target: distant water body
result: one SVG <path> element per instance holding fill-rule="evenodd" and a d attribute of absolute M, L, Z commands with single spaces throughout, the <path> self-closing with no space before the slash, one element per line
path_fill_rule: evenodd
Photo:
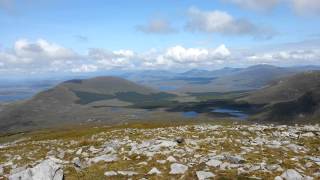
<path fill-rule="evenodd" d="M 159 90 L 164 91 L 173 91 L 178 89 L 178 87 L 174 86 L 163 86 L 159 87 Z"/>
<path fill-rule="evenodd" d="M 229 115 L 233 117 L 236 117 L 238 119 L 244 120 L 248 118 L 249 117 L 248 114 L 245 113 L 241 111 L 232 109 L 218 108 L 215 109 L 211 111 L 215 113 L 219 113 Z"/>
<path fill-rule="evenodd" d="M 182 112 L 183 117 L 188 118 L 196 118 L 198 115 L 198 113 L 194 111 L 190 111 L 186 112 Z"/>
<path fill-rule="evenodd" d="M 34 94 L 25 93 L 27 94 L 23 94 L 9 95 L 0 95 L 0 102 L 12 102 L 16 101 L 23 100 L 31 98 Z"/>

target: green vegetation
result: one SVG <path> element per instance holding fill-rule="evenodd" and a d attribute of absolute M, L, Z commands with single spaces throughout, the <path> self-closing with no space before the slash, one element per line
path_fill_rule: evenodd
<path fill-rule="evenodd" d="M 246 96 L 250 92 L 246 91 L 234 91 L 230 92 L 213 92 L 195 93 L 188 93 L 189 95 L 194 96 L 201 101 L 212 100 L 212 99 L 219 100 L 223 99 L 227 100 L 239 98 Z"/>
<path fill-rule="evenodd" d="M 76 101 L 76 103 L 84 105 L 87 104 L 91 103 L 96 101 L 107 100 L 114 98 L 114 96 L 105 94 L 101 94 L 89 92 L 76 91 L 72 91 L 77 95 L 75 96 L 79 97 L 79 100 Z"/>
<path fill-rule="evenodd" d="M 176 97 L 175 95 L 161 92 L 162 93 L 142 94 L 135 92 L 121 92 L 114 94 L 116 95 L 101 94 L 89 92 L 73 91 L 79 99 L 76 103 L 84 105 L 94 102 L 99 101 L 114 99 L 116 99 L 134 104 L 132 107 L 136 107 L 148 109 L 151 108 L 162 107 L 166 107 L 170 104 L 172 104 L 171 100 L 169 99 Z"/>

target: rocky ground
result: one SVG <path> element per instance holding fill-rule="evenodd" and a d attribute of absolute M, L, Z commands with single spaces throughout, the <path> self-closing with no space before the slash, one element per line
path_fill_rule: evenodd
<path fill-rule="evenodd" d="M 14 142 L 0 145 L 0 179 L 18 180 L 22 179 L 33 180 L 48 179 L 60 180 L 79 179 L 272 179 L 281 180 L 320 179 L 320 125 L 306 126 L 241 125 L 237 124 L 222 125 L 202 124 L 200 125 L 186 125 L 166 127 L 119 127 L 115 128 L 105 127 L 97 127 L 86 130 L 78 130 L 63 132 L 55 132 L 26 135 Z"/>

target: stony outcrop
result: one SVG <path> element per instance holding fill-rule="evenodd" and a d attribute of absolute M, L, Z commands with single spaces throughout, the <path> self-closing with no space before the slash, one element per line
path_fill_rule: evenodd
<path fill-rule="evenodd" d="M 9 180 L 62 180 L 63 178 L 63 171 L 62 167 L 51 160 L 46 160 L 44 161 L 32 168 L 29 168 L 20 172 L 13 174 L 9 176 Z"/>

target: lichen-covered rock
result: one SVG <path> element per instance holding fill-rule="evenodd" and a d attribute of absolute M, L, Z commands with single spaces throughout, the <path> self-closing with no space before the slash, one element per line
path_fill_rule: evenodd
<path fill-rule="evenodd" d="M 117 174 L 117 172 L 113 171 L 108 171 L 104 173 L 104 175 L 109 177 L 110 176 L 116 176 Z"/>
<path fill-rule="evenodd" d="M 234 156 L 232 156 L 226 155 L 226 159 L 232 163 L 237 164 L 244 163 L 245 161 L 245 159 L 238 155 Z"/>
<path fill-rule="evenodd" d="M 118 171 L 118 174 L 125 176 L 131 176 L 138 175 L 138 173 L 133 171 Z"/>
<path fill-rule="evenodd" d="M 89 164 L 96 163 L 101 162 L 99 161 L 109 162 L 113 162 L 118 160 L 118 159 L 117 155 L 116 155 L 110 154 L 112 155 L 103 155 L 92 158 L 89 160 Z"/>
<path fill-rule="evenodd" d="M 221 161 L 214 159 L 209 160 L 207 163 L 206 161 L 206 165 L 213 167 L 217 167 L 221 165 L 223 163 Z"/>
<path fill-rule="evenodd" d="M 182 164 L 174 163 L 172 165 L 171 163 L 171 167 L 170 165 L 171 169 L 170 174 L 183 174 L 188 170 L 188 166 Z"/>
<path fill-rule="evenodd" d="M 201 171 L 197 171 L 196 173 L 198 180 L 204 180 L 215 177 L 215 176 L 216 175 L 211 172 Z"/>
<path fill-rule="evenodd" d="M 49 159 L 44 161 L 32 168 L 29 168 L 25 170 L 15 174 L 13 174 L 9 176 L 9 180 L 62 180 L 63 178 L 63 171 L 60 165 L 59 165 L 52 161 L 52 160 Z"/>
<path fill-rule="evenodd" d="M 157 168 L 153 167 L 148 173 L 150 175 L 155 175 L 153 174 L 157 175 L 162 173 L 157 169 Z"/>
<path fill-rule="evenodd" d="M 0 176 L 2 176 L 4 172 L 3 168 L 0 164 Z"/>
<path fill-rule="evenodd" d="M 293 169 L 289 169 L 287 170 L 284 172 L 282 172 L 284 173 L 280 176 L 286 180 L 303 180 L 302 174 L 301 176 L 297 171 L 296 171 Z"/>

